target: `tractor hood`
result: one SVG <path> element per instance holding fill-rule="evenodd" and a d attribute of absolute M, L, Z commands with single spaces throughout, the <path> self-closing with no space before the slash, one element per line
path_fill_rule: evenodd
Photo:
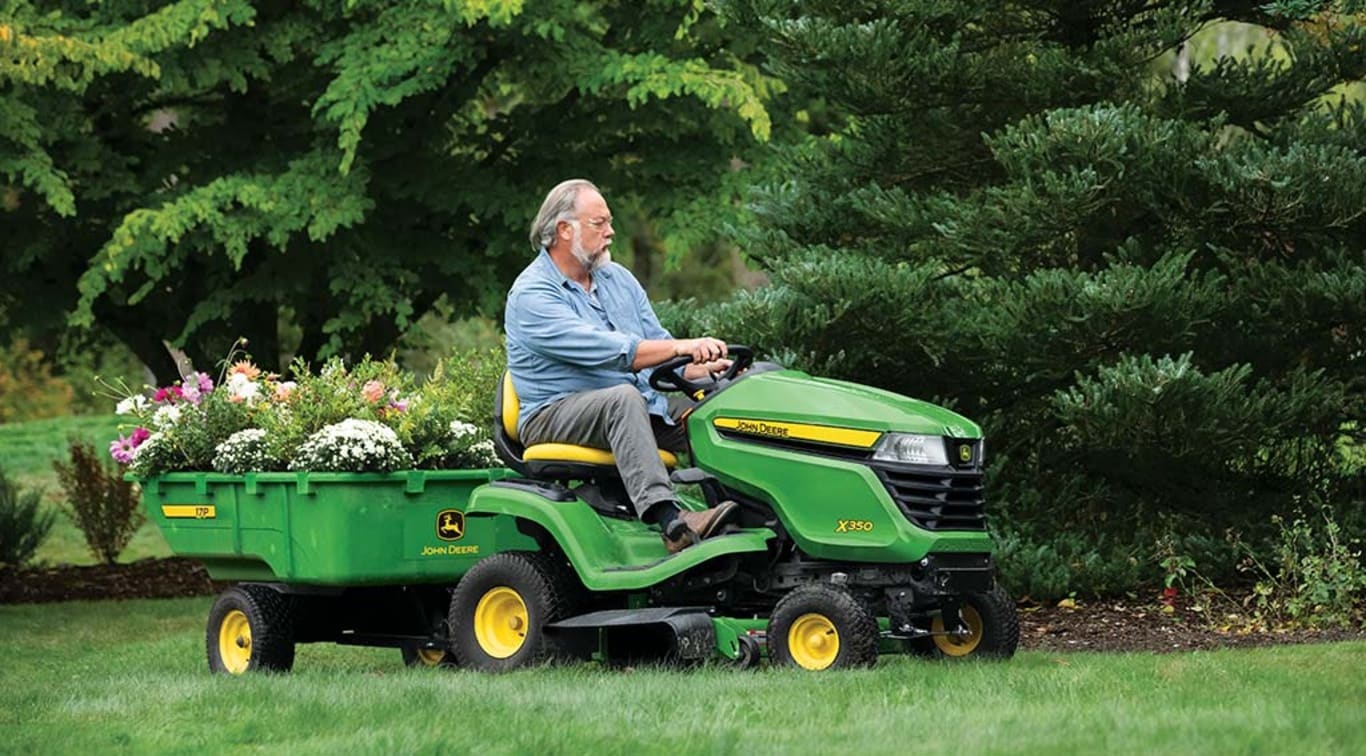
<path fill-rule="evenodd" d="M 720 424 L 744 421 L 794 423 L 860 431 L 897 432 L 947 436 L 964 439 L 981 438 L 981 430 L 975 423 L 956 413 L 936 405 L 883 390 L 848 382 L 814 377 L 793 369 L 751 374 L 702 402 L 692 415 L 698 420 Z"/>

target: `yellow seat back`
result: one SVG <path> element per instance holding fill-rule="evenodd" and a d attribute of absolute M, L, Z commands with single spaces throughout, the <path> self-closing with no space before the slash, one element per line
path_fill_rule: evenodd
<path fill-rule="evenodd" d="M 506 371 L 503 375 L 501 390 L 501 421 L 506 436 L 514 441 L 520 441 L 517 431 L 517 423 L 520 410 L 520 402 L 511 378 L 510 372 Z"/>

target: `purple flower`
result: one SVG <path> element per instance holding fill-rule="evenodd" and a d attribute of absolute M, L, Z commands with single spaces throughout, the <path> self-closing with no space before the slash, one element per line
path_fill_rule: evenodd
<path fill-rule="evenodd" d="M 135 448 L 131 437 L 121 437 L 110 443 L 110 453 L 114 460 L 121 464 L 128 464 L 132 461 Z"/>
<path fill-rule="evenodd" d="M 136 427 L 129 438 L 132 443 L 133 448 L 137 448 L 149 438 L 151 434 L 146 428 L 140 427 Z"/>
<path fill-rule="evenodd" d="M 389 403 L 389 408 L 400 413 L 406 412 L 409 404 L 407 400 L 394 400 Z"/>

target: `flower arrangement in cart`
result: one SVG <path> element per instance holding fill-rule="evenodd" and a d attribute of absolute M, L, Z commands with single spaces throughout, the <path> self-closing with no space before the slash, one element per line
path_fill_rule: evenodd
<path fill-rule="evenodd" d="M 278 471 L 388 472 L 401 469 L 481 468 L 499 466 L 487 424 L 472 421 L 488 417 L 503 358 L 495 352 L 470 352 L 439 363 L 432 375 L 422 383 L 390 361 L 364 359 L 348 369 L 340 358 L 332 358 L 315 373 L 300 359 L 291 366 L 292 380 L 260 370 L 243 350 L 245 339 L 234 346 L 216 379 L 205 372 L 192 372 L 171 385 L 134 391 L 123 385 L 107 385 L 119 415 L 127 419 L 109 453 L 134 476 L 144 478 L 173 471 L 213 471 L 231 474 Z"/>

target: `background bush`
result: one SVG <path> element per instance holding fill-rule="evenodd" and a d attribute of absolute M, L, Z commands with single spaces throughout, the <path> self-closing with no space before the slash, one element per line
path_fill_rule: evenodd
<path fill-rule="evenodd" d="M 1137 585 L 1145 573 L 1161 578 L 1151 556 L 1159 539 L 1236 529 L 1264 550 L 1276 542 L 1270 516 L 1305 505 L 1330 507 L 1347 529 L 1360 524 L 1364 473 L 1341 450 L 1361 443 L 1366 393 L 1366 117 L 1358 95 L 1366 63 L 1366 26 L 1333 4 L 1025 3 L 729 1 L 721 4 L 733 22 L 761 29 L 767 65 L 799 102 L 820 102 L 823 119 L 806 140 L 776 145 L 748 197 L 754 220 L 733 230 L 773 284 L 707 308 L 685 302 L 660 315 L 677 333 L 721 335 L 813 373 L 866 383 L 949 406 L 979 422 L 986 432 L 991 524 L 1011 555 L 1001 559 L 1012 589 L 1040 597 Z M 1237 22 L 1257 48 L 1250 54 L 1191 57 L 1194 36 Z M 1220 579 L 1237 577 L 1235 560 L 1216 567 Z"/>
<path fill-rule="evenodd" d="M 50 531 L 55 520 L 55 512 L 42 510 L 40 490 L 24 491 L 8 475 L 4 469 L 0 467 L 0 566 L 22 566 L 28 563 Z"/>
<path fill-rule="evenodd" d="M 69 444 L 70 462 L 57 461 L 53 463 L 61 487 L 67 498 L 67 511 L 72 521 L 84 535 L 91 554 L 105 564 L 113 564 L 145 519 L 136 485 L 122 480 L 122 473 L 111 464 L 106 464 L 93 445 L 73 438 Z"/>

